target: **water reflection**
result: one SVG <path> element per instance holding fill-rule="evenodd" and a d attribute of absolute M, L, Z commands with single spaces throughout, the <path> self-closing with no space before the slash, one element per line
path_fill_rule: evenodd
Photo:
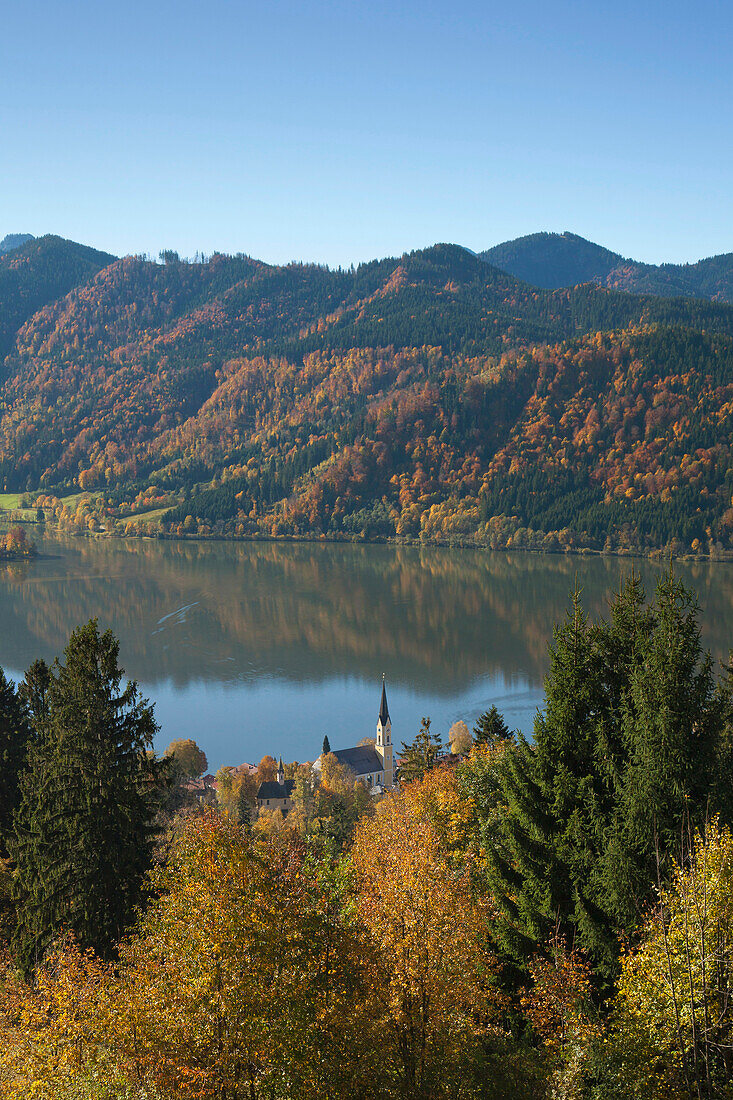
<path fill-rule="evenodd" d="M 341 726 L 355 722 L 385 670 L 413 725 L 422 713 L 469 716 L 489 697 L 517 703 L 525 727 L 539 699 L 553 623 L 564 615 L 576 574 L 590 614 L 599 614 L 631 563 L 615 558 L 585 558 L 420 548 L 310 544 L 171 543 L 48 539 L 38 561 L 0 569 L 0 665 L 18 672 L 40 655 L 49 659 L 61 652 L 72 628 L 94 615 L 120 637 L 123 666 L 171 713 L 180 730 L 194 707 L 208 708 L 215 725 L 244 727 L 247 709 L 253 724 L 297 745 L 297 723 L 313 726 L 312 737 L 327 732 L 336 745 L 349 741 Z M 701 604 L 704 641 L 718 659 L 726 657 L 733 635 L 733 567 L 719 564 L 679 565 L 680 577 L 695 587 Z M 651 589 L 663 567 L 639 560 L 633 563 Z M 358 736 L 372 732 L 370 712 Z"/>

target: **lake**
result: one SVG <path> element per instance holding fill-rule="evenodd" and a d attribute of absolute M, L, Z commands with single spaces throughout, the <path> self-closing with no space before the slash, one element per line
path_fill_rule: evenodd
<path fill-rule="evenodd" d="M 225 763 L 256 762 L 266 753 L 300 761 L 316 757 L 326 733 L 333 748 L 345 747 L 374 734 L 383 672 L 386 676 L 395 743 L 413 739 L 425 714 L 442 737 L 459 717 L 470 723 L 494 702 L 512 726 L 530 733 L 548 663 L 547 646 L 554 622 L 563 619 L 577 574 L 587 611 L 597 616 L 633 563 L 626 559 L 405 547 L 325 544 L 175 542 L 45 538 L 38 543 L 42 556 L 27 564 L 0 564 L 0 665 L 16 680 L 35 658 L 60 656 L 73 628 L 94 616 L 120 638 L 122 666 L 156 705 L 160 750 L 176 737 L 192 737 L 205 749 L 212 772 Z M 733 640 L 733 566 L 723 563 L 680 563 L 675 570 L 699 594 L 704 641 L 718 659 L 726 659 Z M 664 566 L 636 559 L 633 564 L 651 590 Z"/>

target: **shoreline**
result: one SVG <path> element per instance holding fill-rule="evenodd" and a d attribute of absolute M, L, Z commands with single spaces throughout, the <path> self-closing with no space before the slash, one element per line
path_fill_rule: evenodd
<path fill-rule="evenodd" d="M 644 550 L 639 548 L 603 549 L 582 546 L 562 548 L 551 547 L 495 546 L 465 538 L 447 539 L 425 539 L 410 537 L 398 537 L 366 538 L 312 533 L 300 535 L 279 535 L 253 534 L 239 535 L 217 534 L 171 534 L 167 532 L 125 534 L 105 531 L 71 532 L 47 523 L 45 528 L 50 534 L 77 539 L 187 543 L 258 543 L 378 546 L 484 551 L 492 553 L 516 553 L 565 557 L 599 557 L 639 559 L 651 561 L 676 561 L 688 563 L 733 564 L 733 550 L 714 555 L 688 552 L 676 553 L 666 548 Z M 30 557 L 15 557 L 14 561 L 29 561 L 44 556 L 37 551 Z"/>

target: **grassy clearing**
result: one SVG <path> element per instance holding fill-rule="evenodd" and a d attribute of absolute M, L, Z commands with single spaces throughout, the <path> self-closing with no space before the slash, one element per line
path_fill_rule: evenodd
<path fill-rule="evenodd" d="M 132 514 L 120 522 L 132 521 L 146 523 L 157 521 L 173 506 L 168 504 L 168 506 L 147 512 Z"/>

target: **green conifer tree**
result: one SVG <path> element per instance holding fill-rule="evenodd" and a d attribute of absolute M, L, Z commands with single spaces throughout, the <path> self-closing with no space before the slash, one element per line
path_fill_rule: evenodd
<path fill-rule="evenodd" d="M 246 784 L 242 781 L 239 786 L 236 805 L 237 809 L 237 818 L 239 825 L 248 830 L 251 826 L 252 816 L 252 809 Z"/>
<path fill-rule="evenodd" d="M 711 654 L 703 652 L 697 618 L 699 609 L 695 596 L 670 571 L 658 582 L 652 627 L 643 633 L 630 675 L 624 718 L 624 731 L 628 757 L 619 790 L 604 861 L 604 877 L 610 905 L 620 928 L 628 932 L 637 924 L 639 912 L 651 896 L 657 873 L 657 852 L 661 860 L 663 874 L 671 857 L 679 855 L 683 824 L 701 827 L 709 816 L 717 812 L 730 821 L 731 791 L 719 783 L 720 774 L 731 774 L 725 732 L 731 705 L 724 685 L 716 685 Z"/>
<path fill-rule="evenodd" d="M 491 745 L 511 739 L 513 735 L 509 729 L 502 715 L 494 704 L 490 709 L 479 716 L 473 729 L 474 743 L 478 745 L 482 744 Z"/>
<path fill-rule="evenodd" d="M 109 957 L 143 895 L 144 876 L 152 860 L 155 764 L 147 752 L 156 729 L 152 708 L 140 695 L 134 681 L 122 686 L 123 671 L 118 666 L 119 644 L 110 631 L 100 634 L 95 619 L 71 634 L 63 663 L 57 662 L 51 670 L 35 665 L 23 687 L 34 727 L 27 769 L 22 778 L 11 851 L 17 867 L 14 889 L 18 922 L 13 945 L 17 960 L 27 973 L 62 929 L 72 930 L 81 946 Z"/>
<path fill-rule="evenodd" d="M 322 755 L 326 755 L 331 752 L 329 739 L 327 735 L 324 735 L 322 747 Z"/>
<path fill-rule="evenodd" d="M 20 777 L 25 761 L 29 731 L 21 700 L 12 681 L 7 679 L 2 669 L 0 669 L 0 860 L 7 857 L 9 840 L 11 836 L 13 815 L 18 801 Z"/>
<path fill-rule="evenodd" d="M 401 781 L 409 781 L 420 778 L 434 765 L 436 759 L 442 750 L 442 746 L 439 738 L 431 732 L 431 722 L 429 718 L 423 716 L 420 729 L 414 741 L 408 745 L 403 743 L 400 756 L 399 775 Z"/>
<path fill-rule="evenodd" d="M 518 967 L 557 930 L 568 942 L 589 950 L 602 988 L 608 988 L 617 968 L 619 935 L 633 930 L 640 910 L 653 896 L 657 837 L 663 862 L 679 847 L 680 831 L 688 811 L 697 822 L 714 808 L 728 812 L 715 773 L 730 774 L 724 729 L 731 710 L 728 693 L 715 685 L 709 655 L 702 656 L 694 598 L 671 576 L 660 584 L 654 605 L 647 607 L 639 578 L 633 575 L 613 602 L 609 621 L 589 625 L 576 591 L 566 623 L 555 630 L 550 669 L 545 685 L 546 707 L 536 720 L 533 745 L 522 738 L 503 755 L 498 772 L 506 808 L 499 840 L 487 854 L 491 887 L 504 913 L 495 930 L 505 959 Z"/>
<path fill-rule="evenodd" d="M 533 745 L 520 736 L 515 747 L 503 755 L 499 773 L 507 808 L 502 841 L 489 855 L 489 879 L 506 918 L 497 924 L 496 934 L 505 955 L 517 966 L 548 939 L 556 926 L 572 941 L 578 925 L 585 919 L 587 936 L 582 946 L 595 948 L 596 955 L 605 955 L 608 922 L 591 902 L 598 834 L 602 829 L 608 800 L 607 783 L 596 765 L 595 750 L 600 704 L 598 656 L 595 641 L 576 588 L 566 622 L 554 632 L 550 669 L 545 682 L 546 707 L 535 721 Z"/>

